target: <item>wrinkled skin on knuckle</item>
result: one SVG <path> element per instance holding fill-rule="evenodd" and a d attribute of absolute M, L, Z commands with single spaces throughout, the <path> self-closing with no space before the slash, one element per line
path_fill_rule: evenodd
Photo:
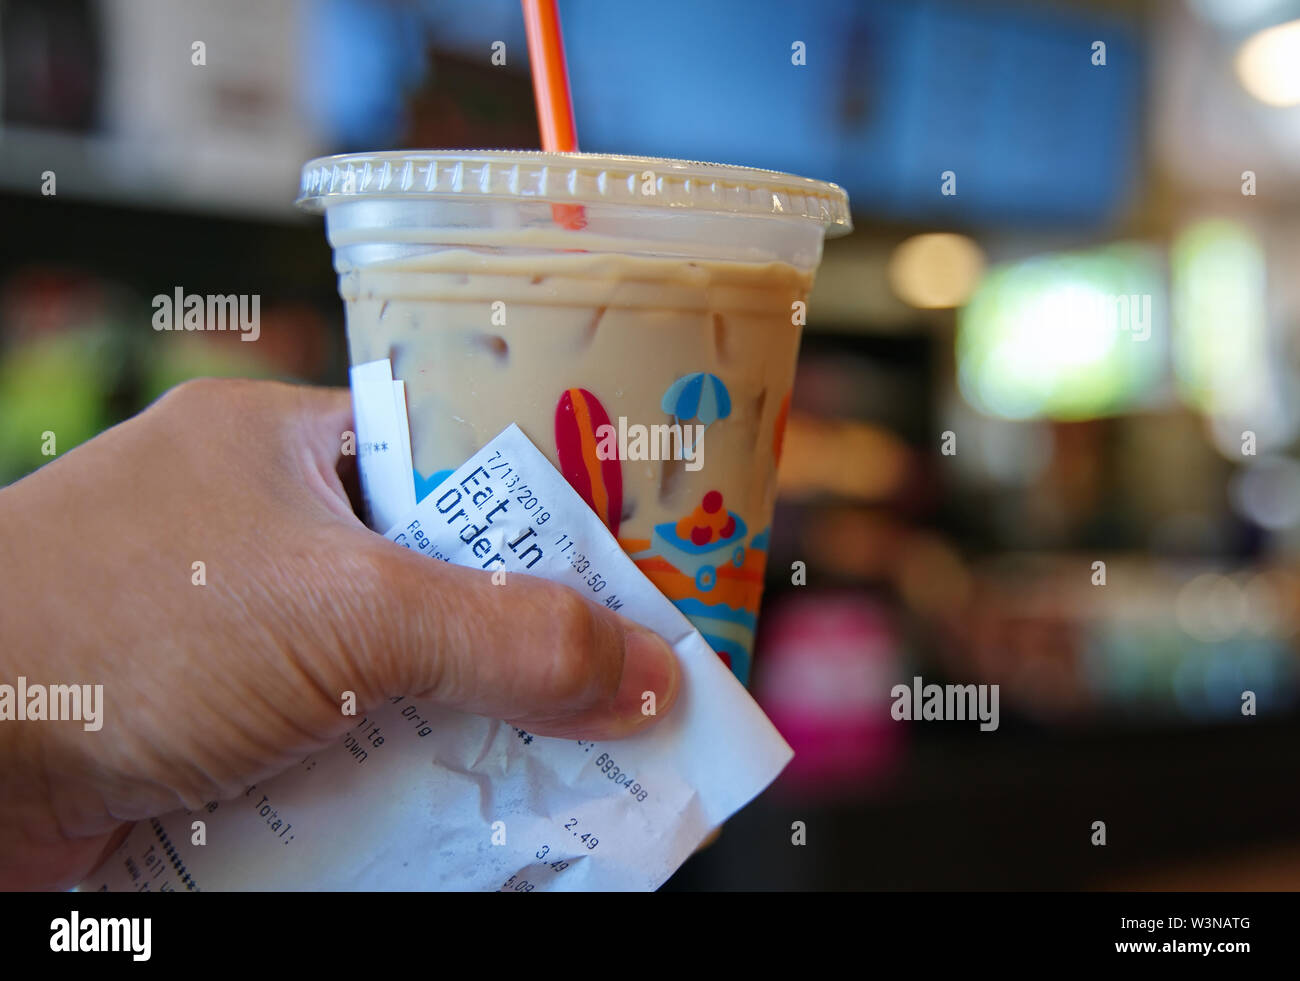
<path fill-rule="evenodd" d="M 294 593 L 301 579 L 297 565 L 262 556 L 235 582 L 209 581 L 207 588 L 221 591 L 214 619 L 205 625 L 199 647 L 178 659 L 191 666 L 175 681 L 177 689 L 187 692 L 187 724 L 181 732 L 159 720 L 159 728 L 172 737 L 158 749 L 169 757 L 161 772 L 171 773 L 175 786 L 191 808 L 194 796 L 227 798 L 242 788 L 249 773 L 268 772 L 292 763 L 313 746 L 333 736 L 345 721 L 325 685 L 336 673 L 334 652 L 299 626 L 294 607 L 280 598 Z"/>
<path fill-rule="evenodd" d="M 335 613 L 337 619 L 348 624 L 347 635 L 353 645 L 352 667 L 377 696 L 437 694 L 445 682 L 440 672 L 442 643 L 439 620 L 442 598 L 411 560 L 430 561 L 386 542 L 364 541 L 334 571 L 343 575 L 339 588 L 349 592 L 348 605 Z"/>
<path fill-rule="evenodd" d="M 323 712 L 330 721 L 341 714 L 343 691 L 355 692 L 359 711 L 374 705 L 405 679 L 401 644 L 383 642 L 394 635 L 384 620 L 384 593 L 388 579 L 385 565 L 367 549 L 350 550 L 309 546 L 300 554 L 294 555 L 290 563 L 273 573 L 282 580 L 271 592 L 288 598 L 289 607 L 267 614 L 284 627 L 278 638 L 290 679 L 301 688 L 301 697 L 316 704 L 314 711 Z"/>
<path fill-rule="evenodd" d="M 182 732 L 170 727 L 170 738 L 140 760 L 156 759 L 150 770 L 168 774 L 169 785 L 186 808 L 210 799 L 228 799 L 244 789 L 251 774 L 268 775 L 296 762 L 304 754 L 346 731 L 357 719 L 343 714 L 343 691 L 354 690 L 359 712 L 378 702 L 363 671 L 351 669 L 355 651 L 319 613 L 330 584 L 298 557 L 258 562 L 237 591 L 233 591 L 221 602 L 225 626 L 211 625 L 204 676 L 176 680 L 188 690 L 206 692 L 208 697 L 188 701 L 188 724 Z"/>

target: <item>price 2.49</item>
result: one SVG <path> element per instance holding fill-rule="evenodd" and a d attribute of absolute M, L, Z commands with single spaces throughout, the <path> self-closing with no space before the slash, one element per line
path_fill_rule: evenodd
<path fill-rule="evenodd" d="M 593 850 L 599 845 L 599 839 L 593 832 L 581 832 L 578 828 L 579 820 L 575 817 L 569 820 L 564 826 L 564 829 L 570 831 L 573 837 L 576 839 L 589 850 Z"/>

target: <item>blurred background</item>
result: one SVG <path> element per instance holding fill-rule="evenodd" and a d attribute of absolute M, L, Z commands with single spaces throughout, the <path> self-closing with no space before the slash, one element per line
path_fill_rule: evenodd
<path fill-rule="evenodd" d="M 671 881 L 667 889 L 1300 888 L 1300 187 L 1300 0 L 945 2 L 917 0 L 621 4 L 560 0 L 583 149 L 725 161 L 837 181 L 850 192 L 857 232 L 829 243 L 811 306 L 787 438 L 756 663 L 755 694 L 799 754 L 784 776 Z M 521 13 L 516 0 L 365 2 L 358 0 L 0 0 L 0 484 L 45 463 L 37 433 L 56 430 L 61 454 L 192 375 L 245 375 L 346 383 L 342 313 L 321 222 L 293 211 L 300 164 L 318 153 L 410 147 L 536 147 L 538 142 Z M 260 293 L 261 343 L 241 344 L 236 333 L 155 333 L 149 298 L 182 285 L 188 293 Z M 889 688 L 919 674 L 926 682 L 999 683 L 1001 725 L 891 722 Z M 806 823 L 807 845 L 790 847 L 792 821 Z M 1093 821 L 1106 822 L 1106 846 L 1093 846 Z M 807 563 L 806 585 L 791 582 L 795 561 Z"/>

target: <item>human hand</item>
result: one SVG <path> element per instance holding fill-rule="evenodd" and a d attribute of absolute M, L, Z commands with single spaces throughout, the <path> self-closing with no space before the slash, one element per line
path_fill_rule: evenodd
<path fill-rule="evenodd" d="M 93 871 L 136 820 L 235 796 L 342 736 L 356 721 L 341 712 L 343 691 L 355 692 L 358 713 L 399 694 L 432 699 L 446 708 L 508 720 L 536 734 L 601 739 L 626 736 L 652 721 L 641 712 L 643 691 L 654 691 L 660 714 L 670 708 L 681 682 L 676 657 L 659 636 L 557 584 L 512 572 L 504 585 L 494 585 L 489 573 L 430 560 L 370 532 L 353 514 L 339 474 L 341 435 L 352 426 L 348 392 L 258 382 L 201 380 L 175 388 L 150 408 L 0 492 L 0 684 L 103 684 L 103 729 L 87 732 L 80 721 L 0 721 L 0 888 L 67 888 Z M 192 583 L 192 562 L 204 562 L 206 586 Z"/>

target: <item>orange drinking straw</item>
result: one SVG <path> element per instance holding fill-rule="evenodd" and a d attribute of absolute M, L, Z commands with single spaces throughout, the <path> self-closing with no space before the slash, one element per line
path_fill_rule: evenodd
<path fill-rule="evenodd" d="M 525 23 L 542 147 L 544 151 L 576 152 L 578 147 L 562 37 L 556 0 L 521 0 Z M 553 217 L 557 224 L 570 229 L 581 229 L 587 224 L 581 205 L 552 205 Z"/>
<path fill-rule="evenodd" d="M 522 0 L 529 54 L 543 149 L 548 151 L 573 152 L 578 148 L 563 43 L 555 0 Z"/>

